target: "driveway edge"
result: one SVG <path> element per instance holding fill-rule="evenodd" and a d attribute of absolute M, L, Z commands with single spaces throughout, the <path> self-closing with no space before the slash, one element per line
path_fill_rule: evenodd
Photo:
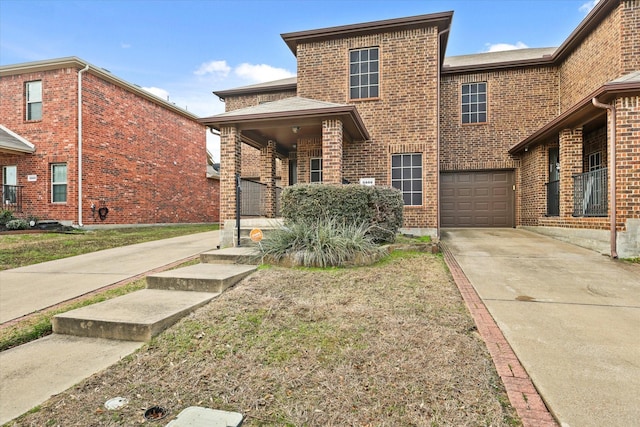
<path fill-rule="evenodd" d="M 455 258 L 444 243 L 440 241 L 440 246 L 446 263 L 470 313 L 474 320 L 480 335 L 485 342 L 498 373 L 505 387 L 509 399 L 522 421 L 524 427 L 557 427 L 558 424 L 549 411 L 525 370 L 502 333 Z"/>

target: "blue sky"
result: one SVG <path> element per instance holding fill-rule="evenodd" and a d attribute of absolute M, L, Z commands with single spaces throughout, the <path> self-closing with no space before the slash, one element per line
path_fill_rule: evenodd
<path fill-rule="evenodd" d="M 202 117 L 223 112 L 225 107 L 211 92 L 295 75 L 297 61 L 280 36 L 282 33 L 454 10 L 453 20 L 446 56 L 470 54 L 515 47 L 550 47 L 560 45 L 582 20 L 594 4 L 593 0 L 276 0 L 0 0 L 0 65 L 75 56 L 108 70 L 120 78 L 145 88 Z M 214 158 L 219 159 L 215 142 L 210 142 Z"/>

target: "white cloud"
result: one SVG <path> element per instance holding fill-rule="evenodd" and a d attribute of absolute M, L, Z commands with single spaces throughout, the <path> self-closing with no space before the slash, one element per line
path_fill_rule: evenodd
<path fill-rule="evenodd" d="M 132 47 L 132 45 L 131 44 L 122 42 L 121 44 L 121 48 L 126 49 L 128 49 Z"/>
<path fill-rule="evenodd" d="M 161 88 L 153 87 L 143 87 L 141 88 L 152 94 L 166 101 L 167 100 L 169 99 L 169 92 L 166 90 Z"/>
<path fill-rule="evenodd" d="M 258 83 L 292 77 L 296 75 L 285 69 L 273 67 L 265 64 L 255 64 L 243 63 L 234 69 L 235 74 L 245 79 Z"/>
<path fill-rule="evenodd" d="M 515 44 L 501 43 L 492 44 L 488 43 L 486 44 L 487 48 L 486 52 L 493 52 L 504 51 L 529 48 L 525 43 L 519 41 Z"/>
<path fill-rule="evenodd" d="M 580 6 L 579 11 L 583 12 L 587 14 L 598 4 L 600 0 L 590 0 Z"/>
<path fill-rule="evenodd" d="M 217 61 L 210 61 L 202 64 L 194 73 L 195 75 L 202 76 L 208 75 L 208 74 L 220 77 L 227 77 L 232 68 L 223 60 L 219 60 Z"/>

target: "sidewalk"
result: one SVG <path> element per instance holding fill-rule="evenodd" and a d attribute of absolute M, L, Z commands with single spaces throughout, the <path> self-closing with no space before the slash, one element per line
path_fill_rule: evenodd
<path fill-rule="evenodd" d="M 90 292 L 197 255 L 202 252 L 215 249 L 219 242 L 219 231 L 211 231 L 99 251 L 82 255 L 4 271 L 0 271 L 0 324 L 80 296 Z"/>
<path fill-rule="evenodd" d="M 122 247 L 0 272 L 0 322 L 5 322 L 77 297 L 101 288 L 138 277 L 154 271 L 159 271 L 210 250 L 215 249 L 219 241 L 219 231 L 212 231 Z M 108 340 L 54 334 L 0 353 L 0 425 L 4 424 L 95 373 L 107 368 L 142 346 L 142 342 Z"/>
<path fill-rule="evenodd" d="M 448 252 L 452 254 L 511 347 L 547 406 L 563 427 L 637 426 L 640 417 L 640 267 L 611 259 L 598 253 L 530 232 L 516 229 L 443 229 L 442 239 Z"/>

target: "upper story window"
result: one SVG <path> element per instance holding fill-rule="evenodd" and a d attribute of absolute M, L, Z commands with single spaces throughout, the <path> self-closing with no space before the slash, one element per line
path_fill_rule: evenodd
<path fill-rule="evenodd" d="M 481 83 L 462 84 L 462 124 L 477 123 L 487 123 L 487 82 L 479 82 Z"/>
<path fill-rule="evenodd" d="M 404 204 L 406 206 L 418 206 L 422 205 L 422 154 L 415 153 L 409 154 L 398 154 L 392 155 L 391 170 L 391 181 L 392 187 L 402 191 Z"/>
<path fill-rule="evenodd" d="M 322 158 L 311 158 L 310 161 L 310 182 L 314 183 L 315 182 L 322 182 L 322 174 L 323 176 L 322 169 L 323 163 Z"/>
<path fill-rule="evenodd" d="M 67 202 L 67 163 L 56 163 L 51 165 L 51 175 L 52 193 L 51 199 L 52 203 L 63 203 Z"/>
<path fill-rule="evenodd" d="M 379 47 L 371 47 L 373 48 L 356 49 L 350 51 L 350 99 L 358 99 L 375 98 L 379 97 Z"/>
<path fill-rule="evenodd" d="M 42 81 L 31 81 L 26 83 L 25 87 L 26 99 L 26 120 L 30 121 L 42 119 Z"/>

